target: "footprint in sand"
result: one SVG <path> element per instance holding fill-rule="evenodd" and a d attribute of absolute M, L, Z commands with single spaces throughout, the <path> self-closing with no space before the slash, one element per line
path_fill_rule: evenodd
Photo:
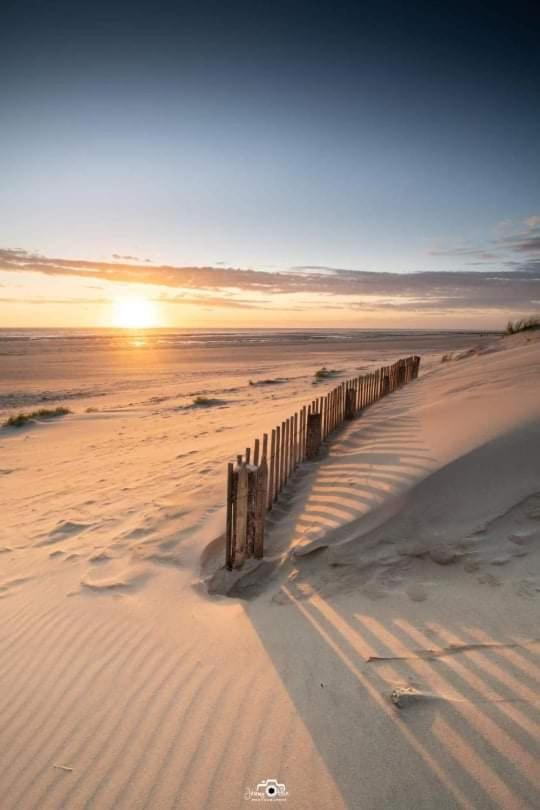
<path fill-rule="evenodd" d="M 98 564 L 101 563 L 106 562 L 112 559 L 111 555 L 105 551 L 100 551 L 90 556 L 88 559 L 89 562 Z"/>
<path fill-rule="evenodd" d="M 518 581 L 514 585 L 514 590 L 517 595 L 525 597 L 532 598 L 540 594 L 540 582 L 531 577 L 527 578 L 524 578 Z"/>
<path fill-rule="evenodd" d="M 491 586 L 501 586 L 501 580 L 497 577 L 489 573 L 485 573 L 478 577 L 477 576 L 477 581 L 481 584 L 487 584 Z"/>
<path fill-rule="evenodd" d="M 54 529 L 47 535 L 45 539 L 36 544 L 39 546 L 46 545 L 58 542 L 81 533 L 92 527 L 93 524 L 78 523 L 71 521 L 60 521 Z"/>
<path fill-rule="evenodd" d="M 500 556 L 493 558 L 490 562 L 491 565 L 502 566 L 507 564 L 511 561 L 512 557 L 511 555 L 500 555 Z"/>
<path fill-rule="evenodd" d="M 375 582 L 370 582 L 364 586 L 361 590 L 366 596 L 372 600 L 377 600 L 385 598 L 388 595 L 386 590 Z"/>
<path fill-rule="evenodd" d="M 153 574 L 145 568 L 134 567 L 121 572 L 105 574 L 97 573 L 95 569 L 89 570 L 81 580 L 81 584 L 84 588 L 94 592 L 106 595 L 111 595 L 118 591 L 123 592 L 135 591 L 142 587 L 145 583 Z"/>
<path fill-rule="evenodd" d="M 426 600 L 428 595 L 426 588 L 420 583 L 416 583 L 411 585 L 407 587 L 405 592 L 409 598 L 413 601 L 417 602 L 421 602 Z"/>
<path fill-rule="evenodd" d="M 446 546 L 436 546 L 429 551 L 429 556 L 432 561 L 439 565 L 448 565 L 454 563 L 458 556 L 456 550 Z"/>
<path fill-rule="evenodd" d="M 16 589 L 25 583 L 34 579 L 36 577 L 22 577 L 6 580 L 0 582 L 0 598 L 4 598 L 10 595 L 12 591 Z"/>

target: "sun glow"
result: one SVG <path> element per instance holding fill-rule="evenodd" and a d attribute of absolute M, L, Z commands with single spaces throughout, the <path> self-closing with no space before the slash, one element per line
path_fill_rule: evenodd
<path fill-rule="evenodd" d="M 123 328 L 144 328 L 156 326 L 158 320 L 156 306 L 152 301 L 143 297 L 128 297 L 116 300 L 113 306 L 113 322 L 115 326 Z"/>

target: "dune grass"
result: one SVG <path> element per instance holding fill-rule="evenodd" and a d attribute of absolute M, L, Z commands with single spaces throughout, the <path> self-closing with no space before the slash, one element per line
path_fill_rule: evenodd
<path fill-rule="evenodd" d="M 286 378 L 270 378 L 266 379 L 254 380 L 249 379 L 249 386 L 266 386 L 273 385 L 282 384 L 288 381 Z"/>
<path fill-rule="evenodd" d="M 515 334 L 521 332 L 540 328 L 540 316 L 531 316 L 513 321 L 509 320 L 506 329 L 506 334 L 509 335 Z"/>
<path fill-rule="evenodd" d="M 202 407 L 215 406 L 225 404 L 225 400 L 199 395 L 193 398 L 192 405 L 194 407 Z"/>
<path fill-rule="evenodd" d="M 18 414 L 10 417 L 3 423 L 3 427 L 13 427 L 20 428 L 32 421 L 41 419 L 45 420 L 58 418 L 72 412 L 68 409 L 60 406 L 54 409 L 47 409 L 43 408 L 30 412 L 21 412 Z"/>
<path fill-rule="evenodd" d="M 327 367 L 323 367 L 316 371 L 314 375 L 316 381 L 327 379 L 333 377 L 338 371 L 334 369 L 328 369 Z"/>

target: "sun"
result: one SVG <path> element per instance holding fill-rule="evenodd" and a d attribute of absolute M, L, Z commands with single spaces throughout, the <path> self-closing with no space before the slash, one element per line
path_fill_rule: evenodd
<path fill-rule="evenodd" d="M 144 297 L 127 297 L 116 300 L 113 305 L 113 321 L 115 326 L 122 328 L 146 328 L 155 326 L 157 323 L 157 312 L 154 302 Z"/>

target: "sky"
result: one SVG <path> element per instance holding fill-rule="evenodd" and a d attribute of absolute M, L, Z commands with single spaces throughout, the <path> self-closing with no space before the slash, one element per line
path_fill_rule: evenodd
<path fill-rule="evenodd" d="M 467 328 L 502 328 L 507 318 L 540 311 L 540 13 L 538 4 L 359 2 L 211 2 L 187 2 L 4 0 L 0 57 L 0 326 L 319 326 Z"/>

